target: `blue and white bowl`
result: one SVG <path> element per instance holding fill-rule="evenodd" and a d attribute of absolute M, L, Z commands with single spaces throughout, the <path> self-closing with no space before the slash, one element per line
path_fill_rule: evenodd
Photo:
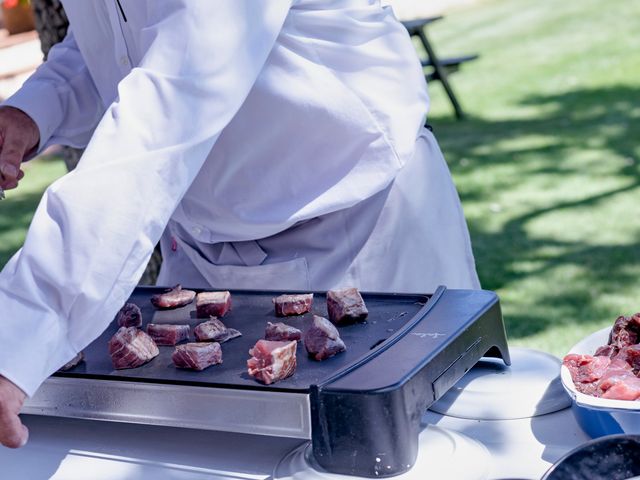
<path fill-rule="evenodd" d="M 586 395 L 577 391 L 567 367 L 561 366 L 561 380 L 563 386 L 573 401 L 572 409 L 579 424 L 586 433 L 593 438 L 615 434 L 640 434 L 640 401 L 610 400 Z M 611 327 L 607 327 L 590 335 L 572 347 L 568 353 L 586 354 L 593 355 L 598 347 L 607 344 Z"/>

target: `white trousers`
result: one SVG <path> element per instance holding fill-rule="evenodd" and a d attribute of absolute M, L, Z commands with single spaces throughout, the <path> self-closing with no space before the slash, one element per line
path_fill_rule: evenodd
<path fill-rule="evenodd" d="M 253 241 L 213 244 L 207 244 L 194 240 L 178 223 L 170 222 L 161 241 L 163 263 L 157 284 L 170 286 L 180 282 L 184 287 L 205 288 L 279 290 L 326 290 L 342 286 L 355 286 L 364 291 L 387 292 L 431 293 L 440 285 L 455 288 L 475 289 L 479 287 L 468 231 L 458 196 L 445 161 L 433 135 L 426 128 L 417 140 L 415 154 L 386 189 L 353 207 L 300 223 L 274 236 Z"/>

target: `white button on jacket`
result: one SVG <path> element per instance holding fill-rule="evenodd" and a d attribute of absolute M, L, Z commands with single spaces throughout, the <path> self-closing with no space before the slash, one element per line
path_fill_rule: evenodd
<path fill-rule="evenodd" d="M 202 268 L 215 257 L 198 251 L 223 242 L 248 242 L 235 250 L 240 257 L 304 268 L 310 289 L 354 281 L 364 288 L 421 289 L 449 281 L 453 286 L 478 286 L 467 235 L 456 194 L 433 137 L 422 131 L 428 100 L 421 69 L 405 29 L 375 0 L 122 0 L 102 0 L 65 0 L 64 5 L 72 27 L 66 40 L 52 49 L 48 60 L 6 104 L 22 109 L 38 123 L 42 148 L 57 143 L 87 148 L 77 169 L 54 183 L 43 196 L 23 246 L 0 273 L 0 372 L 31 396 L 43 380 L 103 332 L 133 290 L 167 224 L 185 233 L 172 246 L 176 256 L 206 281 L 215 274 Z M 295 232 L 311 231 L 314 237 L 348 253 L 344 272 L 320 261 L 333 255 L 317 244 L 307 257 L 302 240 L 291 258 L 282 258 L 286 241 L 296 242 Z M 317 223 L 345 230 L 321 239 L 310 228 Z M 169 261 L 163 279 L 178 277 L 181 263 Z M 399 261 L 396 242 L 404 236 L 413 242 Z M 353 217 L 367 201 L 375 207 Z M 397 210 L 389 210 L 387 199 L 396 199 Z M 425 264 L 413 258 L 421 249 Z M 269 238 L 261 246 L 251 241 Z"/>

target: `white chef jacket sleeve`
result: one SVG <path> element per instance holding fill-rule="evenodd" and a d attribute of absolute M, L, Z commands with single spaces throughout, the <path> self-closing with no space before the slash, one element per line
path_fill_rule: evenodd
<path fill-rule="evenodd" d="M 199 170 L 220 133 L 243 103 L 275 42 L 290 7 L 290 0 L 259 2 L 248 0 L 156 0 L 148 2 L 151 17 L 141 33 L 145 53 L 140 63 L 118 84 L 119 97 L 108 109 L 96 129 L 78 168 L 54 183 L 43 195 L 22 248 L 0 272 L 0 371 L 29 395 L 52 373 L 102 333 L 132 292 L 169 218 Z"/>
<path fill-rule="evenodd" d="M 40 132 L 40 142 L 37 152 L 54 143 L 76 147 L 86 146 L 105 109 L 77 45 L 71 28 L 63 41 L 55 45 L 49 52 L 48 61 L 42 64 L 17 92 L 2 104 L 18 108 L 28 114 L 36 123 Z"/>

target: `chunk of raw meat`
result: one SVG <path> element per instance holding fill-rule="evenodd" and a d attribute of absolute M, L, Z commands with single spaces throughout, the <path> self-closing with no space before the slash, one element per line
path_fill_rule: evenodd
<path fill-rule="evenodd" d="M 231 296 L 229 291 L 220 291 L 218 292 L 202 292 L 197 294 L 196 301 L 196 313 L 198 318 L 207 318 L 211 316 L 220 317 L 224 316 L 231 309 Z"/>
<path fill-rule="evenodd" d="M 368 316 L 368 311 L 361 295 L 357 288 L 347 288 L 338 290 L 331 290 L 327 292 L 327 307 L 330 321 L 337 325 L 342 325 L 364 320 Z"/>
<path fill-rule="evenodd" d="M 121 327 L 109 341 L 109 350 L 114 368 L 119 369 L 133 368 L 138 367 L 146 363 L 159 354 L 159 350 L 152 338 L 143 331 L 133 327 Z"/>
<path fill-rule="evenodd" d="M 72 359 L 60 368 L 59 371 L 66 371 L 76 366 L 84 360 L 84 355 L 82 351 L 81 351 Z"/>
<path fill-rule="evenodd" d="M 635 400 L 640 398 L 640 379 L 633 374 L 630 369 L 620 368 L 612 368 L 608 370 L 598 383 L 598 390 L 602 397 L 607 399 L 628 400 Z"/>
<path fill-rule="evenodd" d="M 281 322 L 275 323 L 268 322 L 267 326 L 265 330 L 265 339 L 273 341 L 282 341 L 301 340 L 301 334 L 302 332 L 298 329 Z"/>
<path fill-rule="evenodd" d="M 310 311 L 313 303 L 313 294 L 284 294 L 273 299 L 275 307 L 275 313 L 278 317 L 297 315 L 301 315 Z"/>
<path fill-rule="evenodd" d="M 619 348 L 613 345 L 605 345 L 598 348 L 595 353 L 594 356 L 606 356 L 610 358 L 614 358 L 618 353 L 619 352 Z"/>
<path fill-rule="evenodd" d="M 314 315 L 312 324 L 305 334 L 304 339 L 304 344 L 307 351 L 310 356 L 319 361 L 324 360 L 346 350 L 346 346 L 340 337 L 338 331 L 334 325 L 326 319 L 322 317 Z"/>
<path fill-rule="evenodd" d="M 198 324 L 194 329 L 194 335 L 199 342 L 212 341 L 223 343 L 234 338 L 236 338 L 242 335 L 238 330 L 231 328 L 227 328 L 222 321 L 214 317 L 209 320 Z"/>
<path fill-rule="evenodd" d="M 296 366 L 296 357 L 297 341 L 286 342 L 263 340 L 259 340 L 249 352 L 251 358 L 247 361 L 248 373 L 259 381 L 268 385 L 289 377 L 295 372 Z"/>
<path fill-rule="evenodd" d="M 640 343 L 635 345 L 627 346 L 620 349 L 618 353 L 614 358 L 622 360 L 628 363 L 633 369 L 637 373 L 640 369 Z"/>
<path fill-rule="evenodd" d="M 155 341 L 157 345 L 174 345 L 189 338 L 190 328 L 188 325 L 164 324 L 147 324 L 147 334 Z"/>
<path fill-rule="evenodd" d="M 196 294 L 193 290 L 182 289 L 181 285 L 179 284 L 162 294 L 156 294 L 151 297 L 151 302 L 156 308 L 163 309 L 171 309 L 181 307 L 189 304 L 195 299 Z"/>
<path fill-rule="evenodd" d="M 597 356 L 573 354 L 564 356 L 563 363 L 569 370 L 575 384 L 582 383 L 590 383 L 599 380 L 608 368 L 611 361 L 608 357 L 602 356 Z"/>
<path fill-rule="evenodd" d="M 175 350 L 172 356 L 173 363 L 179 368 L 191 369 L 200 371 L 210 366 L 222 363 L 222 351 L 219 343 L 213 342 L 211 343 L 189 343 L 176 346 Z"/>
<path fill-rule="evenodd" d="M 140 327 L 142 324 L 142 314 L 140 309 L 137 304 L 131 303 L 126 303 L 120 310 L 117 315 L 116 319 L 118 326 L 123 327 Z"/>
<path fill-rule="evenodd" d="M 635 314 L 633 317 L 627 317 L 621 316 L 617 318 L 611 331 L 608 344 L 621 348 L 632 345 L 637 344 L 639 339 L 640 329 L 640 314 Z"/>

